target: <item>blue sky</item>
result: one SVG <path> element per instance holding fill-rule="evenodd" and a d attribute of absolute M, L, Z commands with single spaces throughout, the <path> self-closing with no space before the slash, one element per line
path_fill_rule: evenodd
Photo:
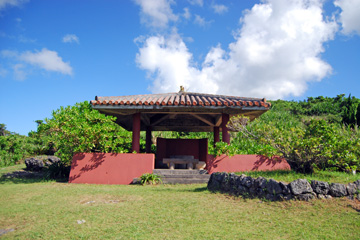
<path fill-rule="evenodd" d="M 8 130 L 26 135 L 30 130 L 36 130 L 35 120 L 50 117 L 53 110 L 87 100 L 93 100 L 95 96 L 114 96 L 178 91 L 181 84 L 187 91 L 250 97 L 265 97 L 269 99 L 303 100 L 310 96 L 335 96 L 342 93 L 360 97 L 359 77 L 360 59 L 360 0 L 267 0 L 258 1 L 184 0 L 179 1 L 165 0 L 106 0 L 73 1 L 67 0 L 0 0 L 0 123 L 5 123 Z"/>

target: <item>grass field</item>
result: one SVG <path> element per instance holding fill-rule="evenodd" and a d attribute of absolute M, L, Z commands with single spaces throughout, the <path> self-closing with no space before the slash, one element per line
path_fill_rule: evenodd
<path fill-rule="evenodd" d="M 244 199 L 207 191 L 205 184 L 187 185 L 167 185 L 143 186 L 67 184 L 39 179 L 29 179 L 7 178 L 1 177 L 0 182 L 0 229 L 14 229 L 14 231 L 2 235 L 1 239 L 360 239 L 360 202 L 346 199 L 316 200 L 309 202 L 290 201 L 286 202 L 268 202 L 257 199 Z M 0 169 L 0 175 L 23 167 L 22 165 Z M 78 225 L 78 220 L 86 221 Z"/>

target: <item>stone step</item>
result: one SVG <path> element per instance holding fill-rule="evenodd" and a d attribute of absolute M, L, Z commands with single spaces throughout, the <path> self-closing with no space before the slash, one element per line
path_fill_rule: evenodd
<path fill-rule="evenodd" d="M 162 180 L 163 184 L 192 184 L 203 183 L 207 183 L 208 181 L 208 179 L 197 179 L 181 178 L 163 178 Z"/>
<path fill-rule="evenodd" d="M 196 170 L 178 169 L 173 170 L 167 169 L 154 169 L 153 172 L 154 174 L 161 175 L 185 175 L 207 175 L 205 170 Z"/>
<path fill-rule="evenodd" d="M 177 169 L 173 170 L 167 169 L 155 169 L 154 168 L 153 173 L 158 175 L 161 176 L 162 182 L 165 184 L 184 184 L 203 183 L 207 183 L 210 177 L 211 176 L 205 172 L 207 171 L 201 170 L 191 170 Z"/>

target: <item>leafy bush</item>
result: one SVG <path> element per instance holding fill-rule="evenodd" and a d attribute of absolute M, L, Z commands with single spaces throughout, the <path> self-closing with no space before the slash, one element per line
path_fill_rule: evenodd
<path fill-rule="evenodd" d="M 21 135 L 7 131 L 5 125 L 1 123 L 1 129 L 2 129 L 0 137 L 0 167 L 15 165 L 25 158 L 39 154 L 39 150 L 40 146 L 36 138 L 29 137 Z"/>
<path fill-rule="evenodd" d="M 52 144 L 56 151 L 55 155 L 59 156 L 66 165 L 70 164 L 73 154 L 80 152 L 110 152 L 119 153 L 128 152 L 131 148 L 131 133 L 124 130 L 118 125 L 115 122 L 116 118 L 111 116 L 106 116 L 91 108 L 91 106 L 87 101 L 80 103 L 78 103 L 73 106 L 62 107 L 52 113 L 52 119 L 45 119 L 44 123 L 38 125 L 38 134 L 47 137 L 47 145 Z"/>
<path fill-rule="evenodd" d="M 69 178 L 70 170 L 70 166 L 65 165 L 65 163 L 60 161 L 53 163 L 44 169 L 45 173 L 45 178 L 48 179 L 67 179 Z"/>
<path fill-rule="evenodd" d="M 159 175 L 151 173 L 147 173 L 143 174 L 140 178 L 141 180 L 141 184 L 143 185 L 148 184 L 157 184 L 162 183 L 161 177 Z"/>
<path fill-rule="evenodd" d="M 273 114 L 267 124 L 261 124 L 260 119 L 255 121 L 247 126 L 247 122 L 244 121 L 244 117 L 235 117 L 230 120 L 229 127 L 239 131 L 250 139 L 256 141 L 263 146 L 268 146 L 258 150 L 259 154 L 263 154 L 269 156 L 277 155 L 285 158 L 293 170 L 302 173 L 311 173 L 316 169 L 325 169 L 332 166 L 337 170 L 355 169 L 359 167 L 360 150 L 359 131 L 349 128 L 341 128 L 336 124 L 328 123 L 324 120 L 320 120 L 314 119 L 307 123 L 303 123 L 290 116 Z"/>

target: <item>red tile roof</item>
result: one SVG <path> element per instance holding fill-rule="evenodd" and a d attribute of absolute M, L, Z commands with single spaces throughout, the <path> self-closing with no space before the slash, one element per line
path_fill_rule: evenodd
<path fill-rule="evenodd" d="M 249 107 L 247 106 L 268 108 L 272 105 L 267 102 L 265 98 L 262 99 L 258 98 L 250 98 L 230 96 L 218 95 L 196 93 L 186 92 L 179 92 L 177 93 L 149 94 L 143 95 L 116 96 L 106 97 L 100 97 L 96 96 L 91 102 L 92 106 L 101 105 L 118 105 L 139 106 L 143 105 L 180 106 L 210 106 L 215 107 L 219 106 L 226 107 Z"/>

